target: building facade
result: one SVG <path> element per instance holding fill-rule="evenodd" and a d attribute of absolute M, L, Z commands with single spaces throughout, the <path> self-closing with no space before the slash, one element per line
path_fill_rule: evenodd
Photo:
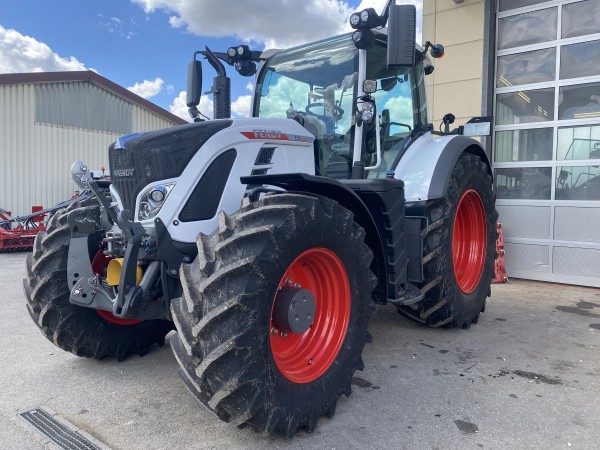
<path fill-rule="evenodd" d="M 108 168 L 108 146 L 121 135 L 141 131 L 149 131 L 185 123 L 182 119 L 129 91 L 92 71 L 76 72 L 48 72 L 21 74 L 0 74 L 0 208 L 11 211 L 15 215 L 27 214 L 33 205 L 52 206 L 71 197 L 77 188 L 70 179 L 70 167 L 75 160 L 83 160 L 92 169 Z"/>
<path fill-rule="evenodd" d="M 484 143 L 493 165 L 498 209 L 504 232 L 508 276 L 600 287 L 600 0 L 424 0 L 423 40 L 446 44 L 446 56 L 436 63 L 436 69 L 429 80 L 428 88 L 433 100 L 432 120 L 437 123 L 446 112 L 453 112 L 461 123 L 475 115 L 495 115 L 494 135 Z"/>

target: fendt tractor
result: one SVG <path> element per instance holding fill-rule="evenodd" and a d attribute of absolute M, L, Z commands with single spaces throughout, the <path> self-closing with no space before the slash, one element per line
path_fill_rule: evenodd
<path fill-rule="evenodd" d="M 123 359 L 131 353 L 145 354 L 150 346 L 163 344 L 169 331 L 176 330 L 170 339 L 185 384 L 200 402 L 224 421 L 290 437 L 302 428 L 312 432 L 320 416 L 333 416 L 339 396 L 350 395 L 353 372 L 363 369 L 362 350 L 371 339 L 366 327 L 376 305 L 392 304 L 407 317 L 430 327 L 470 327 L 484 310 L 493 275 L 497 218 L 490 163 L 480 143 L 469 136 L 490 134 L 490 118 L 477 118 L 451 131 L 452 114 L 445 115 L 443 131 L 434 130 L 427 118 L 425 76 L 433 72 L 432 59 L 443 55 L 442 44 L 415 44 L 416 8 L 390 0 L 381 15 L 371 8 L 350 15 L 353 32 L 286 50 L 253 51 L 243 44 L 223 52 L 197 51 L 188 69 L 188 106 L 195 122 L 159 131 L 123 136 L 109 147 L 111 182 L 82 177 L 83 165 L 73 173 L 89 194 L 51 217 L 46 230 L 37 236 L 24 283 L 29 313 L 44 335 L 58 347 L 82 357 Z M 256 76 L 251 118 L 231 119 L 230 83 L 224 64 L 233 66 L 242 76 Z M 214 120 L 203 120 L 199 108 L 202 74 L 200 57 L 205 57 L 218 74 L 213 80 Z"/>

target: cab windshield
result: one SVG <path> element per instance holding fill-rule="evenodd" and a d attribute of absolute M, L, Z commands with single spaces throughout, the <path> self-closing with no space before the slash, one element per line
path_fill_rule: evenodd
<path fill-rule="evenodd" d="M 348 166 L 352 159 L 353 103 L 357 88 L 358 52 L 348 34 L 340 37 L 310 46 L 278 53 L 269 60 L 267 69 L 263 71 L 258 82 L 260 94 L 255 103 L 255 116 L 261 117 L 297 119 L 315 136 L 315 156 L 319 174 L 337 178 L 347 177 Z M 340 174 L 335 173 L 339 168 Z"/>

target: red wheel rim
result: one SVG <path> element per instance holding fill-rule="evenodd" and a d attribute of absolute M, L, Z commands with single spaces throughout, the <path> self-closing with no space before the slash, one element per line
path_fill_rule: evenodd
<path fill-rule="evenodd" d="M 316 307 L 314 320 L 310 328 L 303 334 L 288 332 L 284 338 L 281 332 L 273 333 L 275 326 L 271 319 L 270 328 L 270 344 L 274 360 L 281 373 L 289 380 L 296 383 L 308 383 L 317 379 L 326 372 L 337 356 L 345 338 L 349 322 L 351 297 L 348 278 L 343 264 L 334 253 L 324 248 L 313 248 L 302 253 L 292 262 L 281 279 L 279 286 L 299 284 L 302 288 L 310 290 L 315 299 Z"/>
<path fill-rule="evenodd" d="M 465 295 L 474 291 L 478 284 L 482 274 L 485 260 L 487 229 L 483 204 L 479 195 L 473 188 L 464 192 L 459 202 L 454 221 L 452 244 L 453 262 L 455 278 L 459 288 Z"/>
<path fill-rule="evenodd" d="M 91 263 L 92 268 L 93 272 L 102 277 L 106 277 L 104 271 L 112 258 L 108 257 L 104 254 L 102 249 L 99 249 Z M 144 321 L 140 319 L 126 319 L 114 316 L 111 312 L 103 310 L 96 309 L 97 313 L 105 320 L 111 323 L 118 325 L 124 325 L 128 326 L 137 324 Z"/>

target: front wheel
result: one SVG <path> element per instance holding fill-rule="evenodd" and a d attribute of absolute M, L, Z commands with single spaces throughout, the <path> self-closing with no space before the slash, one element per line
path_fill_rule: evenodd
<path fill-rule="evenodd" d="M 302 427 L 312 432 L 320 415 L 333 415 L 340 394 L 350 395 L 352 374 L 363 367 L 361 354 L 368 335 L 367 325 L 372 309 L 371 293 L 377 281 L 369 268 L 373 255 L 364 243 L 365 231 L 354 222 L 351 212 L 327 198 L 287 193 L 267 196 L 258 202 L 247 205 L 232 216 L 221 214 L 219 230 L 198 239 L 199 255 L 193 264 L 181 266 L 183 298 L 172 302 L 172 312 L 178 333 L 171 341 L 183 378 L 191 392 L 205 405 L 225 421 L 291 437 Z"/>
<path fill-rule="evenodd" d="M 497 235 L 496 226 L 495 195 L 492 188 L 492 178 L 480 157 L 471 153 L 462 153 L 452 171 L 446 197 L 428 201 L 426 207 L 427 227 L 423 232 L 423 254 L 424 282 L 418 286 L 425 294 L 425 299 L 413 305 L 399 307 L 399 311 L 410 318 L 432 327 L 447 326 L 457 326 L 467 328 L 478 320 L 479 314 L 485 310 L 486 299 L 491 293 L 490 285 L 494 274 L 495 246 Z"/>

